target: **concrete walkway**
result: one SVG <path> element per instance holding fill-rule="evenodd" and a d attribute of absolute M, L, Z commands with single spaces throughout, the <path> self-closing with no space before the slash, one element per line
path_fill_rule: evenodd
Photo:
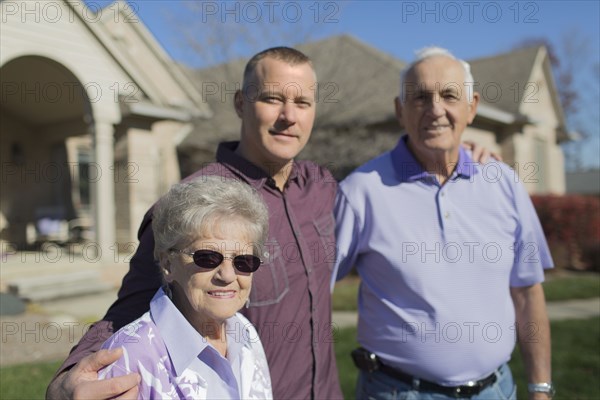
<path fill-rule="evenodd" d="M 73 254 L 57 246 L 54 253 L 26 252 L 0 254 L 0 291 L 6 292 L 10 283 L 22 279 L 56 279 L 57 276 L 75 274 L 81 271 L 97 271 L 96 277 L 110 289 L 99 292 L 45 301 L 40 301 L 27 304 L 26 312 L 18 315 L 0 315 L 1 334 L 0 351 L 0 366 L 42 361 L 64 359 L 70 350 L 89 328 L 89 323 L 100 319 L 117 297 L 117 290 L 121 283 L 122 278 L 128 269 L 128 255 L 118 254 L 110 259 L 110 263 L 102 262 L 90 254 Z"/>

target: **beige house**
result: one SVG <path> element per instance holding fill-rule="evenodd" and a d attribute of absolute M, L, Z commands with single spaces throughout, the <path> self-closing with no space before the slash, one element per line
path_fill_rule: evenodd
<path fill-rule="evenodd" d="M 52 239 L 64 241 L 79 235 L 92 240 L 106 258 L 118 243 L 121 247 L 137 242 L 136 232 L 144 212 L 172 184 L 180 179 L 176 147 L 191 129 L 190 121 L 210 115 L 198 91 L 185 74 L 179 70 L 126 3 L 118 2 L 94 13 L 79 0 L 47 2 L 2 2 L 0 36 L 0 75 L 2 90 L 0 113 L 0 154 L 2 170 L 0 220 L 3 242 L 19 248 L 26 248 L 41 240 Z"/>
<path fill-rule="evenodd" d="M 497 149 L 507 163 L 513 166 L 530 193 L 541 194 L 564 194 L 566 189 L 564 162 L 564 156 L 559 144 L 570 139 L 553 77 L 548 54 L 545 47 L 531 47 L 487 58 L 471 60 L 474 78 L 482 97 L 482 102 L 475 122 L 464 136 L 478 141 L 491 148 Z"/>
<path fill-rule="evenodd" d="M 0 27 L 0 76 L 3 94 L 0 109 L 0 160 L 2 169 L 0 220 L 1 240 L 21 249 L 49 239 L 63 241 L 84 238 L 96 243 L 106 256 L 114 254 L 114 245 L 123 248 L 137 244 L 136 232 L 145 210 L 172 184 L 213 159 L 217 143 L 239 137 L 239 120 L 233 109 L 233 94 L 240 85 L 244 60 L 201 71 L 181 70 L 168 56 L 125 2 L 117 2 L 94 14 L 81 1 L 34 2 L 39 6 L 38 14 L 20 8 L 27 2 L 2 2 L 2 23 Z M 398 92 L 399 72 L 404 63 L 349 36 L 337 36 L 300 47 L 313 58 L 319 75 L 318 116 L 312 140 L 301 156 L 328 165 L 339 179 L 365 161 L 394 146 L 400 131 L 393 113 L 393 100 Z M 562 152 L 557 144 L 568 139 L 545 48 L 539 47 L 473 61 L 474 76 L 485 100 L 466 136 L 500 152 L 508 163 L 515 165 L 531 193 L 564 193 L 565 187 Z"/>

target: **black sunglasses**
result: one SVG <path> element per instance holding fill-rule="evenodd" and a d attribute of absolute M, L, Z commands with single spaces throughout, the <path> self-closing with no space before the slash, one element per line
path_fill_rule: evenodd
<path fill-rule="evenodd" d="M 200 267 L 209 269 L 213 269 L 217 267 L 222 263 L 224 259 L 231 259 L 235 268 L 239 271 L 245 273 L 251 273 L 256 271 L 262 263 L 262 260 L 258 257 L 250 254 L 240 255 L 233 257 L 227 257 L 219 252 L 207 249 L 196 250 L 195 252 L 189 253 L 182 250 L 171 249 L 171 251 L 180 253 L 192 256 L 195 264 Z"/>

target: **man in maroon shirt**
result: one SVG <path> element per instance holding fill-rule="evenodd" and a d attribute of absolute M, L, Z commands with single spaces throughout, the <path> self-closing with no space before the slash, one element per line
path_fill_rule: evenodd
<path fill-rule="evenodd" d="M 309 140 L 315 117 L 316 76 L 310 60 L 302 53 L 294 49 L 281 47 L 266 50 L 253 57 L 246 66 L 242 90 L 235 94 L 235 109 L 241 120 L 241 138 L 239 142 L 222 143 L 217 150 L 217 162 L 203 168 L 191 176 L 215 175 L 239 179 L 256 188 L 262 195 L 269 208 L 270 218 L 269 239 L 266 244 L 265 263 L 255 274 L 248 307 L 243 312 L 257 328 L 267 355 L 276 399 L 304 398 L 323 399 L 341 398 L 332 340 L 330 281 L 335 249 L 333 205 L 337 184 L 328 171 L 312 163 L 293 161 Z M 103 342 L 115 331 L 147 311 L 152 297 L 161 284 L 160 272 L 153 258 L 152 213 L 151 209 L 145 216 L 138 234 L 140 245 L 130 264 L 117 300 L 110 308 L 103 320 L 96 323 L 74 348 L 47 390 L 47 398 L 107 398 L 119 395 L 136 397 L 139 378 L 136 374 L 97 382 L 97 370 L 120 357 L 120 352 L 97 352 Z"/>

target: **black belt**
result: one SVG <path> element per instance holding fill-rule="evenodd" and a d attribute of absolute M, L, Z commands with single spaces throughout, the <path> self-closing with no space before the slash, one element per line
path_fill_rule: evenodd
<path fill-rule="evenodd" d="M 480 380 L 470 382 L 465 385 L 450 387 L 440 385 L 436 383 L 414 377 L 404 372 L 386 365 L 380 362 L 379 365 L 379 370 L 396 379 L 412 386 L 414 382 L 418 381 L 418 388 L 414 387 L 415 390 L 424 391 L 430 391 L 458 398 L 463 397 L 470 397 L 478 394 L 482 391 L 496 382 L 497 378 L 495 372 Z"/>

